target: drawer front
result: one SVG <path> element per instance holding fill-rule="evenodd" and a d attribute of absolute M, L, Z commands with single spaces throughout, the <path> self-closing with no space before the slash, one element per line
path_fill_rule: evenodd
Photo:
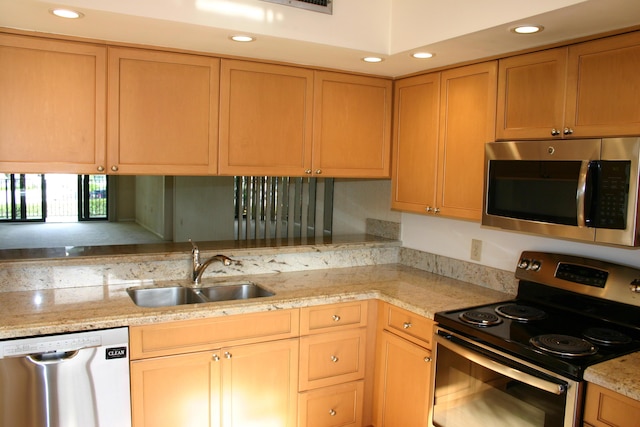
<path fill-rule="evenodd" d="M 352 330 L 302 337 L 300 341 L 300 391 L 332 385 L 364 378 L 366 343 L 366 328 L 361 328 Z"/>
<path fill-rule="evenodd" d="M 363 403 L 363 395 L 364 385 L 363 381 L 353 382 L 306 392 L 299 394 L 299 404 L 298 427 L 359 427 L 362 425 Z"/>
<path fill-rule="evenodd" d="M 211 350 L 224 345 L 236 345 L 296 337 L 299 335 L 299 310 L 282 310 L 259 313 L 226 316 L 204 319 L 169 322 L 159 324 L 130 327 L 130 345 L 131 359 L 137 359 L 198 351 Z"/>
<path fill-rule="evenodd" d="M 383 313 L 384 328 L 395 333 L 400 336 L 405 338 L 426 348 L 431 349 L 432 338 L 434 322 L 429 319 L 400 308 L 387 305 Z"/>
<path fill-rule="evenodd" d="M 367 322 L 367 313 L 368 301 L 353 302 L 301 308 L 301 334 L 303 335 L 326 332 L 343 329 L 366 326 Z"/>

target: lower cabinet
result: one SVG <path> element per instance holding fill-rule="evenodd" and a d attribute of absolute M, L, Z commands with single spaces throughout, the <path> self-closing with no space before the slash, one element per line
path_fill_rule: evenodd
<path fill-rule="evenodd" d="M 432 367 L 430 346 L 433 321 L 387 304 L 381 304 L 382 308 L 379 323 L 379 331 L 376 356 L 374 419 L 375 427 L 427 427 L 430 401 L 429 396 L 429 389 Z M 421 335 L 426 340 L 420 340 Z"/>
<path fill-rule="evenodd" d="M 588 382 L 587 386 L 584 416 L 584 427 L 636 427 L 640 426 L 640 402 L 610 390 Z"/>
<path fill-rule="evenodd" d="M 295 427 L 297 420 L 299 343 L 298 334 L 298 310 L 231 316 L 193 321 L 181 321 L 131 328 L 131 346 L 132 360 L 130 365 L 133 427 L 243 427 L 254 426 Z M 219 323 L 232 327 L 253 322 L 253 327 L 227 331 L 224 343 L 215 343 L 215 337 L 203 339 L 206 331 L 215 330 Z M 149 354 L 159 351 L 167 353 L 172 341 L 180 342 L 180 346 L 174 346 L 171 354 L 145 357 L 145 345 Z M 165 335 L 164 349 L 156 350 L 156 335 Z M 287 314 L 290 318 L 291 331 L 287 334 L 283 330 Z M 285 339 L 271 339 L 282 335 L 292 335 Z M 270 328 L 273 335 L 266 333 Z"/>

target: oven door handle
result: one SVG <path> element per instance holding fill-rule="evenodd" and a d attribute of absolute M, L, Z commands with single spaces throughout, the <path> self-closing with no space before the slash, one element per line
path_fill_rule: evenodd
<path fill-rule="evenodd" d="M 495 372 L 521 382 L 556 395 L 561 395 L 565 393 L 567 389 L 567 385 L 554 383 L 532 375 L 509 366 L 504 365 L 480 354 L 453 342 L 446 338 L 436 334 L 435 338 L 438 343 L 457 353 L 461 356 L 477 364 Z"/>

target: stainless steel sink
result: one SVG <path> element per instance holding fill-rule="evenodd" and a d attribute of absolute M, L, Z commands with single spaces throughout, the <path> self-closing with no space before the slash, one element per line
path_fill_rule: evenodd
<path fill-rule="evenodd" d="M 240 282 L 242 283 L 226 284 L 224 283 L 201 288 L 189 288 L 181 286 L 155 286 L 128 288 L 127 292 L 134 303 L 139 306 L 144 307 L 167 307 L 188 304 L 214 302 L 234 300 L 243 300 L 255 298 L 273 296 L 273 293 L 252 282 Z"/>
<path fill-rule="evenodd" d="M 251 282 L 242 282 L 244 283 L 218 285 L 200 288 L 202 296 L 211 301 L 216 301 L 237 300 L 273 296 L 273 293 Z"/>

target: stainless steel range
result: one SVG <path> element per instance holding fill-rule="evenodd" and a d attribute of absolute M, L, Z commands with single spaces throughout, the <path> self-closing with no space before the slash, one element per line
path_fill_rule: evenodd
<path fill-rule="evenodd" d="M 606 262 L 566 255 L 537 252 L 523 252 L 516 268 L 516 277 L 520 280 L 516 298 L 510 301 L 435 314 L 437 324 L 434 351 L 435 359 L 432 386 L 433 408 L 430 415 L 430 425 L 441 427 L 504 426 L 558 427 L 581 426 L 584 385 L 583 376 L 585 369 L 594 364 L 640 350 L 640 270 Z"/>

